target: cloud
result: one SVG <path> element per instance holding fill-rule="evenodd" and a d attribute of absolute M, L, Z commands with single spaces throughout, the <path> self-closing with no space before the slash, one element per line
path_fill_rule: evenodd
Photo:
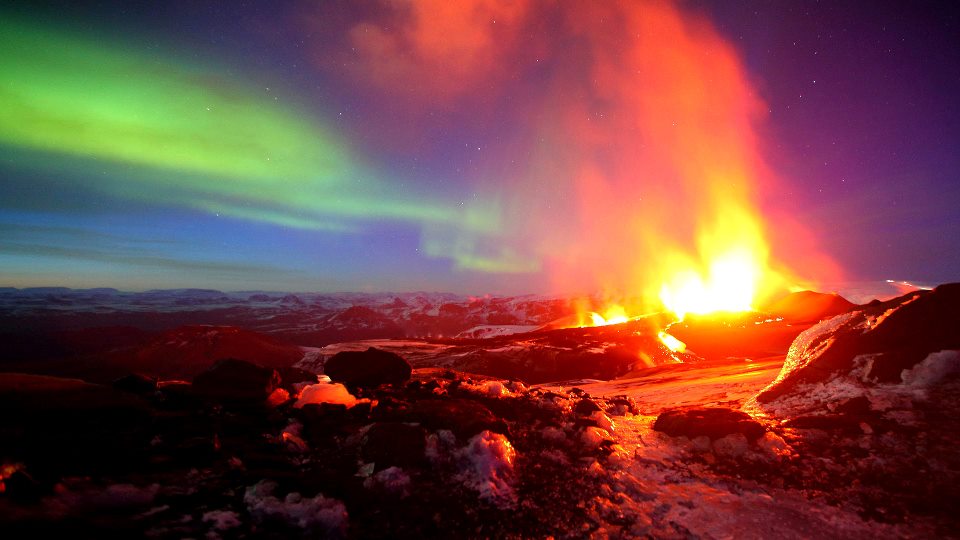
<path fill-rule="evenodd" d="M 26 257 L 32 260 L 39 258 L 80 262 L 104 263 L 112 267 L 120 266 L 129 271 L 168 271 L 181 274 L 213 275 L 230 280 L 257 278 L 264 275 L 298 277 L 296 272 L 277 266 L 211 259 L 191 258 L 183 253 L 189 245 L 182 241 L 119 235 L 82 227 L 39 225 L 24 223 L 0 222 L 0 252 L 5 258 Z"/>
<path fill-rule="evenodd" d="M 352 67 L 352 76 L 388 91 L 415 98 L 449 100 L 475 91 L 479 87 L 490 88 L 497 85 L 497 80 L 508 74 L 503 65 L 506 56 L 514 51 L 519 30 L 530 7 L 528 2 L 509 0 L 480 0 L 457 2 L 442 0 L 425 0 L 414 2 L 382 2 L 376 20 L 364 20 L 353 25 L 348 31 L 348 42 L 360 58 Z"/>

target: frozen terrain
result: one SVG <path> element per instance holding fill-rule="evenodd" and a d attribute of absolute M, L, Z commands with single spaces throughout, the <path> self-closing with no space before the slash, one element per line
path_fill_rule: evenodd
<path fill-rule="evenodd" d="M 815 538 L 905 538 L 958 537 L 955 504 L 960 491 L 960 285 L 946 285 L 860 306 L 829 295 L 801 294 L 778 306 L 778 312 L 689 319 L 669 328 L 688 345 L 684 353 L 672 352 L 657 339 L 658 318 L 596 328 L 550 329 L 475 338 L 361 340 L 320 347 L 293 348 L 221 327 L 198 327 L 153 338 L 146 350 L 163 356 L 187 349 L 202 369 L 186 382 L 131 374 L 105 386 L 69 377 L 0 373 L 0 407 L 13 412 L 0 427 L 0 523 L 9 535 L 65 534 L 106 537 L 372 537 Z M 273 366 L 242 360 L 206 360 L 236 347 L 292 357 Z M 496 374 L 507 369 L 529 378 Z"/>

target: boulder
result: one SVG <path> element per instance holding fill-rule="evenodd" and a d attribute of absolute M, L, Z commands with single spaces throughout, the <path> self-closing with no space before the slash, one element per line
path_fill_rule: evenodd
<path fill-rule="evenodd" d="M 224 401 L 265 401 L 281 383 L 280 377 L 276 370 L 262 367 L 247 361 L 235 359 L 224 359 L 216 362 L 211 368 L 195 377 L 193 383 L 193 389 L 196 394 L 208 398 Z"/>
<path fill-rule="evenodd" d="M 592 414 L 596 411 L 602 411 L 603 409 L 594 401 L 590 399 L 582 399 L 575 404 L 573 411 L 580 415 L 587 416 Z"/>
<path fill-rule="evenodd" d="M 753 441 L 762 436 L 766 432 L 764 426 L 743 412 L 726 408 L 692 408 L 663 411 L 654 423 L 653 429 L 671 436 L 684 436 L 692 439 L 701 436 L 705 436 L 713 440 L 735 434 L 742 434 L 749 440 Z"/>
<path fill-rule="evenodd" d="M 412 369 L 408 362 L 396 354 L 371 347 L 364 351 L 344 351 L 336 354 L 325 363 L 324 372 L 332 381 L 342 383 L 349 386 L 378 386 L 382 384 L 393 384 L 405 382 L 410 378 Z"/>

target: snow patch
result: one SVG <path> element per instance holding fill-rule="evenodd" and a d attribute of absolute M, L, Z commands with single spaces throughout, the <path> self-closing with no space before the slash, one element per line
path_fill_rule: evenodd
<path fill-rule="evenodd" d="M 739 458 L 746 454 L 749 448 L 749 444 L 745 436 L 741 433 L 733 433 L 713 441 L 713 449 L 716 454 L 723 456 L 734 458 Z"/>
<path fill-rule="evenodd" d="M 516 503 L 516 495 L 511 485 L 513 478 L 513 465 L 516 453 L 511 443 L 504 435 L 485 430 L 470 439 L 466 446 L 456 452 L 461 469 L 456 478 L 468 487 L 478 492 L 481 498 L 502 508 L 513 507 Z"/>
<path fill-rule="evenodd" d="M 794 452 L 789 445 L 782 437 L 770 431 L 766 431 L 764 436 L 757 440 L 757 445 L 760 450 L 774 457 L 781 458 L 789 457 Z"/>
<path fill-rule="evenodd" d="M 853 367 L 848 373 L 838 372 L 824 382 L 800 384 L 790 393 L 762 406 L 763 410 L 778 416 L 804 414 L 831 414 L 839 404 L 856 397 L 866 397 L 873 411 L 886 411 L 889 416 L 896 409 L 911 410 L 913 401 L 925 399 L 925 390 L 952 375 L 960 374 L 960 350 L 945 350 L 929 354 L 924 360 L 912 368 L 901 372 L 902 384 L 877 384 L 867 376 L 874 361 L 881 355 L 869 354 L 859 355 L 853 358 Z"/>
<path fill-rule="evenodd" d="M 802 384 L 798 385 L 795 391 L 766 404 L 762 404 L 762 409 L 777 416 L 791 416 L 803 413 L 808 414 L 825 414 L 830 412 L 837 404 L 853 398 L 868 395 L 868 390 L 861 381 L 862 373 L 852 373 L 846 376 L 839 374 L 825 382 Z"/>
<path fill-rule="evenodd" d="M 281 443 L 290 451 L 296 453 L 303 453 L 309 451 L 309 446 L 302 437 L 302 432 L 303 426 L 300 422 L 292 421 L 284 429 L 281 433 L 280 438 Z"/>
<path fill-rule="evenodd" d="M 586 447 L 591 449 L 595 449 L 597 448 L 606 441 L 612 440 L 609 432 L 601 428 L 593 426 L 590 426 L 585 428 L 580 439 Z"/>
<path fill-rule="evenodd" d="M 531 332 L 540 327 L 536 325 L 480 325 L 461 332 L 454 337 L 457 339 L 482 339 L 505 336 L 523 333 Z"/>
<path fill-rule="evenodd" d="M 960 350 L 943 350 L 929 354 L 923 361 L 910 369 L 902 370 L 901 377 L 904 385 L 916 388 L 926 388 L 934 385 L 951 375 L 960 373 Z"/>
<path fill-rule="evenodd" d="M 425 455 L 430 462 L 436 464 L 445 461 L 456 444 L 456 437 L 450 430 L 442 429 L 434 433 L 429 434 L 426 439 Z"/>
<path fill-rule="evenodd" d="M 303 498 L 300 493 L 289 493 L 282 501 L 272 494 L 277 487 L 275 481 L 263 480 L 247 488 L 244 495 L 244 502 L 253 518 L 259 522 L 270 519 L 281 519 L 305 530 L 323 533 L 329 536 L 345 535 L 348 517 L 344 504 L 338 500 L 325 497 L 321 494 L 311 498 Z"/>
<path fill-rule="evenodd" d="M 216 531 L 223 531 L 238 527 L 242 524 L 239 518 L 239 514 L 233 511 L 227 510 L 216 510 L 207 512 L 202 515 L 202 521 L 206 523 L 211 523 L 211 527 Z"/>
<path fill-rule="evenodd" d="M 489 380 L 476 383 L 463 382 L 460 386 L 460 389 L 482 396 L 495 398 L 500 397 L 515 397 L 518 393 L 522 392 L 526 389 L 522 383 L 506 382 L 495 380 Z"/>
<path fill-rule="evenodd" d="M 301 409 L 304 405 L 325 403 L 334 404 L 341 404 L 348 407 L 352 407 L 361 401 L 348 392 L 345 386 L 339 383 L 322 382 L 310 385 L 303 388 L 297 401 L 293 406 Z"/>
<path fill-rule="evenodd" d="M 615 430 L 615 425 L 611 418 L 601 411 L 594 411 L 588 418 L 592 419 L 599 427 L 611 433 Z"/>

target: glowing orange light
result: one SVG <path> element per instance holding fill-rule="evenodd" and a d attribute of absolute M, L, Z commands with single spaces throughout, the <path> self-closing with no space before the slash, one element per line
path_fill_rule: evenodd
<path fill-rule="evenodd" d="M 596 312 L 587 312 L 590 319 L 587 324 L 581 324 L 581 326 L 603 326 L 628 322 L 630 320 L 626 313 L 626 311 L 622 306 L 614 304 L 608 307 L 602 315 Z"/>
<path fill-rule="evenodd" d="M 659 340 L 673 352 L 684 352 L 686 349 L 686 344 L 675 337 L 661 330 L 658 334 Z"/>
<path fill-rule="evenodd" d="M 721 311 L 728 312 L 747 311 L 751 310 L 760 277 L 760 268 L 750 254 L 733 252 L 717 259 L 710 264 L 706 275 L 691 270 L 681 271 L 661 287 L 660 298 L 666 308 L 682 320 L 689 313 L 702 314 Z"/>
<path fill-rule="evenodd" d="M 695 256 L 679 250 L 668 253 L 663 259 L 660 270 L 661 282 L 658 296 L 663 306 L 682 320 L 688 314 L 704 314 L 716 312 L 739 312 L 752 310 L 758 296 L 783 283 L 783 278 L 768 265 L 769 249 L 762 230 L 760 216 L 738 201 L 721 197 L 717 202 L 723 218 L 702 227 L 697 240 L 697 251 Z"/>

